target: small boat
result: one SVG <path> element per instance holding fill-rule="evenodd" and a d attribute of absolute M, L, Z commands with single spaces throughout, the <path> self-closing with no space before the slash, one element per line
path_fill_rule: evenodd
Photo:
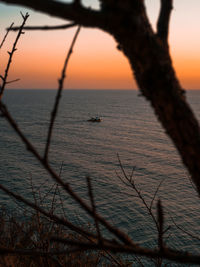
<path fill-rule="evenodd" d="M 87 120 L 90 122 L 101 122 L 103 120 L 98 116 L 94 117 L 92 117 L 89 119 Z"/>

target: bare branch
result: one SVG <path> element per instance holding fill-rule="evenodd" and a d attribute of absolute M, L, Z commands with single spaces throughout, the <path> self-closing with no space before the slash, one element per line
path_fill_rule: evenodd
<path fill-rule="evenodd" d="M 117 244 L 106 243 L 102 244 L 96 243 L 82 242 L 68 239 L 64 239 L 55 237 L 52 237 L 51 240 L 56 242 L 60 242 L 66 244 L 74 246 L 81 249 L 82 248 L 86 250 L 107 250 L 114 253 L 121 253 L 134 254 L 156 259 L 159 258 L 164 258 L 170 260 L 172 260 L 183 263 L 200 263 L 200 255 L 195 255 L 188 253 L 186 253 L 168 248 L 165 247 L 162 251 L 155 249 L 154 250 L 146 248 L 143 248 L 139 246 L 132 246 Z"/>
<path fill-rule="evenodd" d="M 157 187 L 153 196 L 152 200 L 151 201 L 150 208 L 151 210 L 156 196 L 161 186 L 165 179 L 164 179 L 162 180 L 161 181 Z"/>
<path fill-rule="evenodd" d="M 91 202 L 93 210 L 93 214 L 95 215 L 93 215 L 95 222 L 96 228 L 98 236 L 99 243 L 103 242 L 102 241 L 100 230 L 98 220 L 96 214 L 96 207 L 94 199 L 92 187 L 91 183 L 91 179 L 89 176 L 85 178 L 87 178 L 88 190 L 88 192 Z"/>
<path fill-rule="evenodd" d="M 160 200 L 158 200 L 157 205 L 157 219 L 159 228 L 158 233 L 158 246 L 161 251 L 164 249 L 163 238 L 164 219 L 162 205 Z"/>
<path fill-rule="evenodd" d="M 177 224 L 173 218 L 171 216 L 171 219 L 176 227 L 181 231 L 190 237 L 190 238 L 200 241 L 200 237 L 194 234 L 193 234 L 190 232 L 186 230 Z"/>
<path fill-rule="evenodd" d="M 133 171 L 132 172 L 130 176 L 130 179 L 129 177 L 126 173 L 125 169 L 124 168 L 120 159 L 119 154 L 117 154 L 119 164 L 123 175 L 126 180 L 131 186 L 135 191 L 139 199 L 141 199 L 141 200 L 145 207 L 152 219 L 155 224 L 155 225 L 158 231 L 159 227 L 158 223 L 152 211 L 152 209 L 151 209 L 142 195 L 140 191 L 135 184 L 135 182 L 133 178 Z M 118 178 L 126 185 L 128 184 L 126 183 L 125 183 L 123 179 L 118 175 Z M 136 168 L 132 169 L 134 170 Z"/>
<path fill-rule="evenodd" d="M 35 203 L 34 203 L 11 191 L 6 187 L 1 184 L 0 185 L 0 190 L 4 191 L 5 193 L 20 202 L 21 202 L 35 210 L 39 212 L 50 219 L 59 224 L 61 224 L 76 232 L 81 234 L 84 236 L 96 238 L 97 237 L 93 234 L 87 231 L 86 231 L 80 227 L 76 226 L 65 218 L 62 218 L 55 215 L 43 209 L 38 205 Z"/>
<path fill-rule="evenodd" d="M 56 97 L 54 106 L 51 114 L 51 118 L 49 128 L 48 133 L 45 150 L 44 157 L 44 158 L 46 161 L 48 157 L 48 153 L 51 140 L 52 132 L 55 120 L 57 113 L 58 108 L 60 100 L 63 87 L 64 82 L 66 75 L 66 71 L 67 67 L 70 57 L 73 52 L 73 48 L 77 39 L 78 35 L 80 31 L 81 27 L 79 26 L 75 34 L 73 39 L 69 50 L 65 61 L 61 75 L 61 77 L 59 80 L 59 86 Z"/>
<path fill-rule="evenodd" d="M 3 78 L 3 82 L 1 87 L 0 96 L 0 101 L 2 97 L 5 89 L 5 87 L 7 83 L 8 74 L 12 60 L 12 58 L 16 50 L 17 50 L 16 47 L 20 37 L 24 32 L 23 33 L 23 28 L 29 16 L 29 15 L 27 12 L 25 16 L 21 13 L 23 18 L 23 21 L 18 33 L 12 49 L 11 52 L 8 52 L 9 56 L 9 58 L 5 72 L 5 74 Z"/>
<path fill-rule="evenodd" d="M 0 101 L 0 110 L 2 114 L 9 123 L 12 128 L 13 128 L 27 148 L 27 150 L 31 152 L 34 156 L 47 171 L 52 178 L 59 184 L 63 187 L 63 188 L 82 208 L 84 210 L 92 217 L 93 217 L 93 208 L 92 210 L 80 196 L 76 193 L 75 193 L 68 183 L 64 183 L 57 174 L 50 166 L 47 161 L 42 158 L 34 147 L 21 131 L 17 124 L 8 111 L 6 105 L 1 102 L 3 101 Z M 97 213 L 96 216 L 99 222 L 101 222 L 107 229 L 109 231 L 125 244 L 132 245 L 134 244 L 130 237 L 128 236 L 123 232 L 116 228 L 110 224 L 101 216 Z"/>
<path fill-rule="evenodd" d="M 47 256 L 60 255 L 64 255 L 69 254 L 86 250 L 87 249 L 82 248 L 68 249 L 59 251 L 57 250 L 52 250 L 47 252 L 43 251 L 40 251 L 32 249 L 14 249 L 10 248 L 0 247 L 0 254 L 3 255 L 9 255 L 7 254 L 14 255 L 23 255 L 40 256 Z"/>
<path fill-rule="evenodd" d="M 0 49 L 1 49 L 10 31 L 13 27 L 14 23 L 12 23 L 8 29 L 7 27 L 7 31 L 0 45 Z"/>
<path fill-rule="evenodd" d="M 75 26 L 77 26 L 77 24 L 75 23 L 70 23 L 61 25 L 47 26 L 26 26 L 25 25 L 24 30 L 32 30 L 30 31 L 37 30 L 42 30 L 46 31 L 51 30 L 59 30 L 71 28 Z M 12 27 L 12 31 L 18 31 L 19 29 L 19 28 L 17 25 L 16 27 Z"/>
<path fill-rule="evenodd" d="M 21 80 L 19 78 L 11 81 L 7 81 L 6 84 L 10 84 L 18 81 Z"/>
<path fill-rule="evenodd" d="M 76 24 L 85 26 L 86 27 L 97 27 L 102 28 L 105 23 L 104 17 L 102 13 L 99 11 L 92 10 L 88 8 L 83 7 L 80 3 L 77 6 L 77 0 L 76 3 L 64 3 L 56 1 L 50 0 L 28 0 L 30 1 L 22 0 L 0 0 L 0 2 L 13 5 L 13 4 L 18 5 L 24 6 L 31 9 L 42 12 L 49 15 L 67 20 L 70 20 L 75 22 Z"/>
<path fill-rule="evenodd" d="M 160 12 L 157 24 L 157 34 L 163 41 L 167 42 L 169 28 L 169 24 L 171 12 L 173 7 L 172 4 L 173 4 L 173 0 L 159 0 L 161 1 L 161 5 Z"/>

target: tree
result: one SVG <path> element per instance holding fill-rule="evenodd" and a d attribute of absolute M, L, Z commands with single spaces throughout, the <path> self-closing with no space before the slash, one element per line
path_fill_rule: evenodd
<path fill-rule="evenodd" d="M 179 152 L 183 162 L 187 168 L 200 195 L 200 130 L 197 120 L 194 115 L 185 98 L 185 93 L 178 80 L 171 61 L 168 42 L 168 31 L 171 11 L 172 9 L 173 0 L 161 0 L 161 5 L 160 12 L 157 23 L 157 30 L 155 33 L 152 29 L 147 16 L 143 0 L 126 0 L 122 1 L 106 0 L 101 0 L 101 9 L 97 11 L 86 8 L 82 6 L 81 1 L 76 0 L 71 3 L 63 3 L 51 0 L 36 1 L 14 0 L 1 0 L 2 3 L 22 5 L 55 17 L 70 20 L 79 25 L 98 28 L 112 35 L 118 44 L 118 49 L 120 49 L 128 59 L 134 75 L 143 96 L 151 103 L 156 115 L 160 121 L 166 132 L 170 137 Z"/>
<path fill-rule="evenodd" d="M 96 27 L 112 35 L 118 44 L 118 49 L 122 51 L 129 61 L 137 82 L 142 93 L 151 104 L 154 110 L 156 115 L 162 124 L 167 134 L 169 135 L 180 154 L 183 162 L 188 169 L 200 195 L 200 131 L 198 123 L 192 111 L 186 101 L 184 91 L 181 87 L 173 68 L 169 52 L 168 37 L 169 23 L 173 1 L 171 0 L 161 0 L 161 6 L 157 24 L 157 30 L 155 33 L 150 25 L 146 12 L 143 0 L 101 0 L 101 9 L 97 11 L 83 7 L 79 0 L 75 0 L 71 3 L 63 3 L 51 0 L 32 0 L 28 1 L 22 0 L 0 0 L 0 2 L 22 5 L 44 13 L 64 19 L 73 21 L 73 23 L 87 27 Z M 162 232 L 161 230 L 159 251 L 152 251 L 143 249 L 137 246 L 119 231 L 111 227 L 103 218 L 96 214 L 94 209 L 88 207 L 71 189 L 68 184 L 64 184 L 48 164 L 47 157 L 41 158 L 30 144 L 22 135 L 7 111 L 5 106 L 1 103 L 1 110 L 22 138 L 27 147 L 43 165 L 49 172 L 54 179 L 61 184 L 66 191 L 79 202 L 82 207 L 94 218 L 96 222 L 100 222 L 119 238 L 125 244 L 124 251 L 127 251 L 142 255 L 147 255 L 151 257 L 165 256 L 169 259 L 186 260 L 181 253 L 174 253 L 173 251 L 164 249 L 162 242 Z M 95 249 L 104 248 L 115 252 L 124 250 L 117 244 L 113 243 L 109 240 L 102 240 L 99 236 L 99 243 L 88 246 Z M 158 205 L 160 224 L 158 228 L 162 229 L 162 211 L 161 204 Z M 61 221 L 70 227 L 75 227 L 66 221 Z M 194 258 L 194 262 L 199 262 L 199 258 Z M 41 210 L 39 211 L 45 215 L 45 211 Z M 27 202 L 26 204 L 33 207 L 33 205 Z M 84 234 L 89 236 L 88 232 Z"/>

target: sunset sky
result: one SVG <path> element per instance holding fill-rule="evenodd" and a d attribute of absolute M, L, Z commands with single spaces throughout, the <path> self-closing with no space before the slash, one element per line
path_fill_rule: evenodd
<path fill-rule="evenodd" d="M 116 44 L 112 37 L 99 30 L 83 28 L 81 32 L 76 44 L 73 54 L 70 61 L 67 73 L 67 79 L 65 83 L 65 88 L 72 89 L 134 89 L 138 87 L 133 79 L 127 59 L 116 48 Z M 20 81 L 9 86 L 9 88 L 39 88 L 57 88 L 57 82 L 63 65 L 64 59 L 76 28 L 68 30 L 62 30 L 50 32 L 27 32 L 21 38 L 18 45 L 18 50 L 15 55 L 9 76 L 12 80 L 20 77 Z M 174 65 L 182 85 L 186 89 L 200 89 L 200 0 L 174 0 L 174 9 L 172 13 L 170 28 L 170 47 Z M 18 7 L 13 7 L 0 4 L 0 16 L 1 20 L 0 37 L 0 42 L 5 34 L 5 28 L 13 22 L 18 26 L 21 21 L 20 11 L 24 12 L 28 11 L 31 15 L 28 21 L 27 25 L 50 25 L 67 23 L 65 21 L 51 18 L 42 14 Z M 16 33 L 11 33 L 0 53 L 0 75 L 4 72 L 5 67 L 8 57 L 7 50 L 11 48 Z M 159 0 L 146 0 L 147 12 L 149 15 L 154 28 L 157 19 L 159 7 Z M 85 0 L 85 4 L 98 8 L 98 1 L 94 0 L 89 1 Z"/>

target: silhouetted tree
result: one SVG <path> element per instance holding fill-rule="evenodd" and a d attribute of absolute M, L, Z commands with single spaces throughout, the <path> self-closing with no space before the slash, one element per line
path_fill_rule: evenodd
<path fill-rule="evenodd" d="M 185 96 L 172 65 L 172 61 L 170 56 L 168 42 L 168 29 L 173 0 L 161 0 L 161 6 L 157 24 L 157 32 L 153 31 L 146 13 L 144 0 L 100 0 L 100 10 L 94 10 L 84 7 L 79 0 L 69 3 L 63 3 L 51 0 L 0 0 L 2 3 L 22 5 L 44 13 L 53 16 L 72 21 L 77 24 L 87 27 L 98 28 L 112 35 L 118 44 L 117 46 L 129 60 L 133 72 L 141 92 L 151 104 L 157 116 L 165 130 L 172 140 L 180 154 L 183 162 L 187 168 L 200 194 L 200 130 L 197 120 L 187 102 Z"/>
<path fill-rule="evenodd" d="M 177 79 L 169 53 L 168 38 L 168 28 L 172 5 L 172 0 L 161 0 L 161 7 L 157 25 L 157 32 L 153 31 L 148 20 L 143 0 L 101 0 L 101 9 L 97 11 L 86 8 L 81 5 L 80 1 L 76 0 L 72 3 L 63 3 L 50 0 L 28 0 L 0 0 L 0 2 L 23 5 L 47 14 L 74 21 L 70 24 L 51 27 L 33 27 L 31 28 L 49 29 L 68 28 L 77 24 L 89 27 L 97 27 L 111 34 L 118 44 L 117 48 L 121 50 L 128 59 L 142 94 L 149 100 L 164 128 L 173 141 L 190 173 L 199 193 L 200 193 L 200 156 L 200 135 L 198 123 L 186 101 L 184 93 Z M 42 156 L 23 133 L 9 112 L 6 105 L 2 102 L 3 92 L 6 84 L 14 81 L 8 81 L 8 72 L 16 46 L 18 40 L 24 29 L 29 27 L 23 27 L 29 15 L 22 15 L 23 20 L 12 49 L 9 53 L 9 58 L 4 77 L 0 75 L 2 82 L 0 89 L 0 106 L 1 116 L 5 118 L 29 150 L 58 185 L 79 204 L 84 211 L 94 219 L 96 233 L 76 225 L 67 218 L 59 216 L 42 208 L 36 201 L 34 203 L 0 184 L 0 189 L 16 200 L 22 202 L 54 223 L 63 226 L 80 235 L 84 240 L 75 240 L 68 236 L 61 237 L 57 236 L 50 236 L 47 241 L 52 241 L 67 245 L 67 250 L 62 251 L 24 250 L 2 246 L 0 250 L 1 255 L 13 254 L 50 256 L 56 253 L 68 254 L 72 252 L 93 250 L 105 251 L 110 257 L 111 253 L 126 253 L 143 256 L 157 260 L 157 266 L 162 266 L 162 258 L 183 263 L 200 263 L 200 255 L 196 255 L 169 248 L 165 245 L 164 235 L 170 227 L 165 227 L 161 201 L 157 201 L 157 217 L 152 210 L 152 206 L 161 183 L 154 194 L 150 204 L 147 203 L 135 184 L 133 174 L 127 175 L 119 159 L 120 164 L 125 184 L 130 185 L 144 205 L 156 226 L 158 243 L 157 248 L 153 249 L 144 248 L 133 241 L 125 233 L 113 226 L 103 217 L 97 213 L 90 177 L 87 177 L 88 195 L 91 203 L 89 204 L 65 182 L 61 179 L 60 174 L 55 172 L 48 160 L 48 153 L 51 140 L 51 135 L 63 86 L 67 64 L 80 29 L 79 25 L 65 60 L 59 84 L 58 91 L 51 117 L 44 155 Z M 104 227 L 114 238 L 105 237 L 100 225 Z M 15 29 L 12 23 L 8 31 Z M 2 42 L 2 47 L 7 34 Z"/>

